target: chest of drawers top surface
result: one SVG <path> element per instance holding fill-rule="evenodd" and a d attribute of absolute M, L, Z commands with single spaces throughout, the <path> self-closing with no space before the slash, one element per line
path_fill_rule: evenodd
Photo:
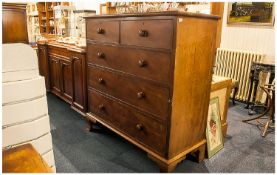
<path fill-rule="evenodd" d="M 90 19 L 108 19 L 122 17 L 120 18 L 133 17 L 190 17 L 201 18 L 212 19 L 216 20 L 220 19 L 220 17 L 216 15 L 205 14 L 197 13 L 186 12 L 174 11 L 165 11 L 163 12 L 157 12 L 143 13 L 139 13 L 121 14 L 117 14 L 97 15 L 85 17 L 83 18 Z"/>

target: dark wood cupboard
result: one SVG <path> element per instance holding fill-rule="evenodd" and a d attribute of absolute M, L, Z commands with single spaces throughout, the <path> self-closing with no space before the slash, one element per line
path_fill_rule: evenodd
<path fill-rule="evenodd" d="M 50 43 L 44 42 L 42 43 L 38 42 L 38 46 L 39 64 L 40 75 L 44 76 L 47 90 L 48 91 L 56 95 L 70 104 L 71 104 L 72 108 L 83 115 L 84 115 L 87 109 L 86 85 L 85 62 L 86 57 L 85 54 L 85 50 L 80 48 L 73 48 L 64 46 L 60 46 L 58 43 L 48 42 Z"/>

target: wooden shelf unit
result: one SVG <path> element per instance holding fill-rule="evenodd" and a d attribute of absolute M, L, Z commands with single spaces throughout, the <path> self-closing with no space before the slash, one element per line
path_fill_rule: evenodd
<path fill-rule="evenodd" d="M 38 2 L 37 5 L 38 9 L 39 23 L 40 29 L 40 33 L 45 37 L 47 35 L 53 35 L 55 32 L 53 26 L 50 25 L 51 22 L 49 21 L 53 21 L 54 24 L 54 14 L 53 7 L 61 4 L 61 2 Z"/>
<path fill-rule="evenodd" d="M 39 18 L 37 8 L 37 3 L 28 3 L 26 7 L 27 17 L 27 21 L 28 33 L 29 43 L 35 43 L 38 39 L 40 37 L 39 22 Z"/>

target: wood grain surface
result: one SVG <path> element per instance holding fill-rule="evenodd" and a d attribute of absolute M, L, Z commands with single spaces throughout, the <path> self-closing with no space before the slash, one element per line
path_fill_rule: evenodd
<path fill-rule="evenodd" d="M 2 151 L 2 157 L 3 165 L 2 163 L 3 173 L 52 173 L 52 170 L 34 148 L 31 144 L 26 144 L 17 147 Z"/>

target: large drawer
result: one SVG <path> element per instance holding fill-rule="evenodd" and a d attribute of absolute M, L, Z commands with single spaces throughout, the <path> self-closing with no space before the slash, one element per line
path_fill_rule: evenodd
<path fill-rule="evenodd" d="M 121 44 L 128 45 L 140 46 L 154 48 L 168 49 L 172 49 L 173 37 L 173 21 L 171 20 L 131 20 L 129 21 L 121 21 Z"/>
<path fill-rule="evenodd" d="M 88 44 L 88 52 L 87 54 L 88 62 L 91 63 L 114 69 L 132 74 L 153 80 L 160 81 L 168 83 L 169 82 L 170 60 L 170 54 L 166 53 L 137 49 L 125 48 L 113 46 L 100 45 L 92 44 Z"/>
<path fill-rule="evenodd" d="M 88 19 L 87 24 L 86 33 L 87 31 L 87 39 L 96 41 L 100 42 L 113 43 L 119 43 L 119 21 L 92 21 Z"/>
<path fill-rule="evenodd" d="M 98 90 L 113 96 L 139 108 L 142 110 L 149 112 L 157 116 L 162 119 L 166 119 L 168 112 L 168 106 L 169 92 L 168 88 L 155 85 L 151 83 L 134 78 L 122 75 L 102 69 L 94 67 L 88 67 L 88 85 Z"/>
<path fill-rule="evenodd" d="M 166 126 L 159 122 L 136 111 L 122 104 L 101 95 L 92 90 L 88 90 L 89 112 L 95 114 L 103 120 L 107 122 L 114 127 L 120 130 L 141 143 L 149 147 L 156 152 L 164 155 L 165 151 L 166 139 Z"/>

